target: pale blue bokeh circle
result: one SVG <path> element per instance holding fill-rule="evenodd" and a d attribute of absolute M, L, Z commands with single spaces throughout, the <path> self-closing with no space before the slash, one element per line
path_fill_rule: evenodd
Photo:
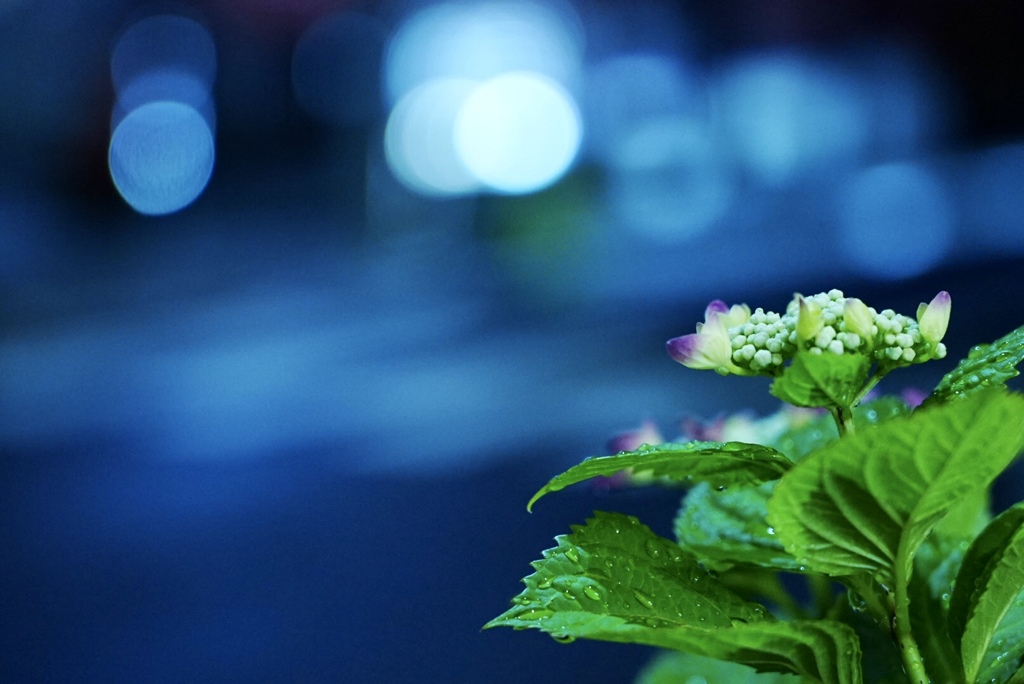
<path fill-rule="evenodd" d="M 117 126 L 111 138 L 109 153 L 110 172 L 118 193 L 138 212 L 150 215 L 168 214 L 180 210 L 195 200 L 206 187 L 213 170 L 215 155 L 213 135 L 205 118 L 191 106 L 178 102 L 160 101 L 143 105 L 127 114 Z"/>

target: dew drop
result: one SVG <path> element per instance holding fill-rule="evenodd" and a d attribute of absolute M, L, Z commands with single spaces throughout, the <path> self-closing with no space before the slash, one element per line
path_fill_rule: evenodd
<path fill-rule="evenodd" d="M 558 642 L 566 644 L 575 641 L 575 637 L 564 633 L 558 634 L 551 634 L 552 638 Z"/>
<path fill-rule="evenodd" d="M 661 558 L 662 554 L 661 546 L 657 540 L 651 539 L 645 543 L 645 549 L 648 555 L 653 559 L 657 560 Z"/>
<path fill-rule="evenodd" d="M 638 589 L 634 589 L 633 594 L 636 599 L 640 604 L 649 609 L 654 609 L 654 603 L 652 599 L 644 593 Z"/>
<path fill-rule="evenodd" d="M 572 547 L 568 547 L 563 552 L 566 558 L 575 564 L 579 562 L 579 555 L 576 549 Z"/>
<path fill-rule="evenodd" d="M 583 590 L 583 594 L 588 598 L 592 600 L 597 601 L 601 600 L 601 594 L 595 587 L 588 585 Z"/>
<path fill-rule="evenodd" d="M 528 620 L 543 620 L 554 615 L 554 611 L 547 609 L 540 608 L 538 609 L 528 609 L 514 615 L 514 618 Z"/>
<path fill-rule="evenodd" d="M 767 529 L 767 534 L 770 535 L 774 535 L 776 534 L 774 528 L 770 526 Z"/>
<path fill-rule="evenodd" d="M 551 588 L 553 582 L 551 578 L 545 578 L 537 583 L 537 588 L 544 590 Z"/>

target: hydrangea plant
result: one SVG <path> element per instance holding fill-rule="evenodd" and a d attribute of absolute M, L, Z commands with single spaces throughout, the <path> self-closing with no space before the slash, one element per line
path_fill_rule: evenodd
<path fill-rule="evenodd" d="M 639 677 L 644 684 L 764 684 L 776 682 L 960 684 L 991 683 L 1024 684 L 1024 502 L 992 516 L 989 487 L 1024 448 L 1024 396 L 1005 388 L 1024 358 L 1024 325 L 992 344 L 978 345 L 926 395 L 879 396 L 875 384 L 893 370 L 947 356 L 943 340 L 950 316 L 951 296 L 942 291 L 911 316 L 874 308 L 833 289 L 810 297 L 795 295 L 783 313 L 712 301 L 695 332 L 668 341 L 668 355 L 686 367 L 746 376 L 773 377 L 770 392 L 788 405 L 777 414 L 757 421 L 737 416 L 711 425 L 689 424 L 685 439 L 665 443 L 652 423 L 615 441 L 617 453 L 590 458 L 548 481 L 528 503 L 528 510 L 543 496 L 584 480 L 677 486 L 686 490 L 674 523 L 675 539 L 660 538 L 634 516 L 600 511 L 544 552 L 508 609 L 484 627 L 536 628 L 563 642 L 583 638 L 657 646 L 666 650 Z"/>

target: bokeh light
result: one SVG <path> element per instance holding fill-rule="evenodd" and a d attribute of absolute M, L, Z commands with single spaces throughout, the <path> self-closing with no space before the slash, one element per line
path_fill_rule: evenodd
<path fill-rule="evenodd" d="M 123 118 L 112 135 L 109 150 L 110 173 L 119 193 L 138 212 L 150 215 L 168 214 L 181 209 L 195 200 L 207 185 L 214 165 L 214 146 L 212 133 L 204 117 L 189 105 L 173 102 L 153 102 L 137 108 Z"/>
<path fill-rule="evenodd" d="M 854 80 L 838 68 L 821 59 L 814 60 L 795 55 L 765 54 L 737 59 L 725 69 L 716 87 L 723 123 L 738 161 L 761 183 L 774 186 L 790 184 L 798 175 L 846 167 L 855 162 L 868 137 L 867 112 Z"/>
<path fill-rule="evenodd" d="M 684 67 L 681 61 L 666 54 L 654 53 L 627 53 L 614 56 L 596 65 L 587 72 L 582 106 L 587 126 L 586 152 L 599 160 L 614 164 L 616 151 L 622 149 L 619 142 L 635 128 L 646 126 L 651 120 L 699 111 L 705 107 L 706 99 L 696 73 Z"/>
<path fill-rule="evenodd" d="M 455 148 L 466 166 L 484 185 L 499 192 L 515 194 L 535 191 L 557 180 L 569 167 L 578 151 L 582 135 L 580 115 L 571 96 L 555 82 L 539 74 L 524 72 L 514 72 L 491 79 L 473 90 L 461 105 L 455 125 Z"/>
<path fill-rule="evenodd" d="M 870 168 L 853 175 L 841 188 L 839 202 L 839 219 L 843 252 L 856 268 L 872 276 L 887 279 L 909 278 L 926 272 L 940 262 L 946 254 L 952 241 L 955 211 L 946 190 L 934 173 L 919 165 L 907 163 L 893 163 Z"/>
<path fill-rule="evenodd" d="M 380 113 L 382 106 L 380 91 L 380 72 L 385 42 L 384 32 L 379 22 L 367 16 L 349 12 L 341 12 L 329 15 L 313 23 L 304 33 L 294 48 L 292 60 L 292 85 L 296 99 L 305 111 L 319 120 L 332 125 L 347 126 L 369 123 Z"/>
<path fill-rule="evenodd" d="M 216 70 L 217 59 L 214 41 L 208 30 L 200 23 L 190 18 L 171 14 L 165 14 L 147 17 L 131 25 L 119 38 L 111 56 L 111 72 L 115 89 L 119 93 L 137 77 L 155 72 L 171 72 L 186 73 L 209 89 L 212 85 Z"/>
<path fill-rule="evenodd" d="M 204 26 L 191 18 L 170 14 L 147 17 L 131 25 L 118 39 L 111 56 L 111 74 L 117 96 L 112 113 L 109 152 L 110 173 L 115 186 L 127 203 L 140 213 L 154 215 L 172 213 L 192 203 L 207 186 L 214 164 L 214 137 L 216 118 L 211 92 L 217 66 L 216 51 L 212 36 Z"/>
<path fill-rule="evenodd" d="M 466 167 L 455 147 L 454 132 L 456 119 L 462 105 L 477 85 L 474 81 L 463 79 L 438 79 L 423 84 L 402 98 L 392 111 L 385 130 L 385 154 L 389 167 L 400 181 L 414 191 L 428 195 L 455 195 L 467 193 L 479 188 L 479 181 Z"/>
<path fill-rule="evenodd" d="M 512 71 L 529 71 L 545 75 L 566 86 L 575 83 L 581 57 L 581 41 L 571 9 L 558 3 L 540 4 L 529 2 L 497 2 L 476 5 L 447 3 L 434 6 L 412 15 L 393 36 L 386 57 L 385 73 L 387 93 L 392 104 L 419 85 L 438 78 L 464 78 L 481 81 Z"/>
<path fill-rule="evenodd" d="M 614 156 L 617 163 L 609 170 L 608 201 L 614 213 L 626 227 L 660 241 L 673 242 L 689 239 L 709 229 L 730 208 L 735 192 L 734 175 L 706 124 L 694 119 L 676 116 L 653 119 L 641 126 L 633 128 L 618 141 Z"/>
<path fill-rule="evenodd" d="M 119 93 L 111 118 L 111 130 L 115 129 L 125 116 L 140 106 L 153 102 L 170 101 L 186 104 L 202 115 L 212 130 L 215 125 L 215 114 L 208 84 L 190 73 L 171 68 L 158 68 L 151 71 L 140 74 L 123 86 Z"/>

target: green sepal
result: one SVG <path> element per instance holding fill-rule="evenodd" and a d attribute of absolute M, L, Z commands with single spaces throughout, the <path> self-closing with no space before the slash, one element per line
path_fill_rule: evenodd
<path fill-rule="evenodd" d="M 819 408 L 851 407 L 858 399 L 870 374 L 872 362 L 867 355 L 849 353 L 837 354 L 826 352 L 815 354 L 802 349 L 793 358 L 792 362 L 772 384 L 770 390 L 773 395 L 786 402 L 800 407 Z"/>
<path fill-rule="evenodd" d="M 957 366 L 943 377 L 926 402 L 928 404 L 944 402 L 965 397 L 991 386 L 1002 385 L 1019 374 L 1017 367 L 1024 359 L 1024 325 L 990 344 L 978 345 L 971 349 L 967 357 L 959 362 Z"/>
<path fill-rule="evenodd" d="M 543 553 L 543 559 L 532 563 L 536 573 L 524 578 L 525 590 L 512 600 L 513 607 L 484 626 L 539 629 L 562 641 L 585 638 L 662 647 L 747 664 L 765 672 L 793 672 L 826 684 L 860 684 L 860 644 L 850 627 L 830 620 L 778 622 L 761 606 L 745 600 L 722 585 L 673 542 L 659 537 L 632 516 L 599 512 L 583 526 L 573 526 L 571 534 L 557 537 L 558 546 Z"/>
<path fill-rule="evenodd" d="M 997 516 L 974 540 L 963 559 L 951 599 L 948 622 L 951 639 L 960 651 L 967 681 L 1006 681 L 1015 672 L 1024 656 L 1024 503 L 1020 503 Z"/>
<path fill-rule="evenodd" d="M 702 481 L 721 487 L 739 484 L 757 484 L 778 478 L 792 467 L 792 462 L 776 450 L 766 446 L 736 442 L 718 442 L 695 441 L 683 444 L 644 445 L 637 450 L 624 452 L 615 455 L 591 457 L 552 479 L 531 498 L 527 505 L 528 511 L 542 496 L 597 476 L 609 476 L 630 468 L 635 473 L 647 472 L 665 482 L 689 485 Z"/>

